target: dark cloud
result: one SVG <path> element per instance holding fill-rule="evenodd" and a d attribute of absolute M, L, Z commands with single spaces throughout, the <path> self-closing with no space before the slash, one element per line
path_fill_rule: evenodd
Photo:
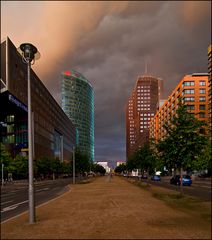
<path fill-rule="evenodd" d="M 91 4 L 86 2 L 53 2 L 45 2 L 40 20 L 36 24 L 39 28 L 40 32 L 33 36 L 37 42 L 37 46 L 41 46 L 42 61 L 37 62 L 35 68 L 41 79 L 59 102 L 60 96 L 60 72 L 73 68 L 82 73 L 93 85 L 95 92 L 95 146 L 96 160 L 125 160 L 125 105 L 130 94 L 135 85 L 138 75 L 144 74 L 144 64 L 147 59 L 149 73 L 164 80 L 165 90 L 165 96 L 168 96 L 184 75 L 196 72 L 207 72 L 207 48 L 211 40 L 211 3 L 206 1 L 128 1 L 118 2 L 95 2 Z"/>

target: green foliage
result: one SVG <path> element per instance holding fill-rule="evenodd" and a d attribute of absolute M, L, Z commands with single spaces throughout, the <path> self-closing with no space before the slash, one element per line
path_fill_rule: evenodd
<path fill-rule="evenodd" d="M 206 168 L 211 175 L 212 173 L 212 164 L 211 147 L 211 143 L 208 138 L 208 141 L 207 141 L 206 145 L 203 145 L 201 152 L 201 154 L 195 158 L 193 164 L 193 168 L 196 170 L 206 170 Z"/>
<path fill-rule="evenodd" d="M 121 164 L 120 165 L 116 167 L 114 171 L 117 173 L 122 173 L 126 171 L 127 169 L 127 168 L 126 164 L 123 163 Z"/>
<path fill-rule="evenodd" d="M 42 158 L 37 159 L 35 163 L 36 169 L 36 174 L 34 174 L 38 177 L 39 176 L 48 177 L 53 176 L 54 179 L 54 176 L 58 176 L 63 173 L 68 173 L 70 168 L 70 163 L 63 163 L 57 158 L 42 157 Z"/>
<path fill-rule="evenodd" d="M 153 173 L 156 166 L 156 157 L 152 149 L 151 148 L 149 143 L 146 143 L 146 144 L 142 146 L 132 155 L 129 158 L 126 166 L 128 170 L 139 169 L 143 171 L 143 172 L 146 171 L 150 173 L 148 174 L 152 174 Z"/>
<path fill-rule="evenodd" d="M 23 156 L 17 155 L 14 160 L 12 164 L 12 168 L 10 169 L 11 170 L 9 171 L 13 173 L 13 178 L 24 179 L 28 177 L 28 158 Z"/>
<path fill-rule="evenodd" d="M 7 170 L 10 166 L 11 165 L 13 160 L 11 156 L 7 150 L 6 149 L 5 145 L 1 143 L 0 144 L 0 163 L 1 165 L 4 164 L 4 169 Z"/>
<path fill-rule="evenodd" d="M 93 164 L 92 166 L 92 170 L 94 173 L 98 173 L 102 175 L 105 175 L 106 171 L 104 167 L 98 164 Z"/>
<path fill-rule="evenodd" d="M 158 142 L 157 146 L 157 150 L 165 166 L 170 169 L 173 168 L 178 169 L 182 168 L 185 170 L 190 170 L 199 165 L 195 163 L 195 159 L 201 159 L 199 158 L 202 154 L 204 149 L 207 144 L 207 138 L 205 134 L 204 135 L 204 130 L 205 122 L 200 121 L 191 114 L 186 111 L 186 106 L 180 103 L 175 115 L 170 122 L 170 124 L 165 123 L 164 128 L 166 131 L 166 137 Z"/>
<path fill-rule="evenodd" d="M 90 171 L 90 169 L 91 163 L 90 163 L 88 155 L 84 153 L 79 149 L 81 148 L 76 148 L 75 151 L 75 169 L 76 173 L 81 173 L 82 175 L 82 173 Z"/>

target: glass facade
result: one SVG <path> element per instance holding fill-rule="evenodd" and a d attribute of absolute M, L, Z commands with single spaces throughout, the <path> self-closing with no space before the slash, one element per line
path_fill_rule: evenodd
<path fill-rule="evenodd" d="M 0 96 L 1 104 L 0 120 L 1 142 L 7 144 L 14 153 L 14 147 L 20 146 L 16 152 L 25 150 L 28 151 L 27 147 L 28 143 L 27 122 L 27 65 L 22 61 L 21 57 L 13 43 L 7 37 L 6 41 L 1 44 L 1 49 L 4 50 L 1 54 L 1 69 L 4 70 L 0 77 L 6 87 L 1 87 L 1 92 Z M 38 77 L 35 72 L 31 69 L 30 82 L 31 80 L 31 97 L 33 134 L 34 158 L 37 159 L 43 156 L 50 157 L 57 157 L 62 161 L 69 161 L 73 155 L 72 150 L 76 140 L 76 130 L 74 125 L 61 108 Z"/>
<path fill-rule="evenodd" d="M 89 155 L 90 160 L 94 161 L 94 93 L 93 88 L 89 81 L 80 73 L 74 70 L 70 70 L 62 73 L 62 84 L 61 88 L 62 96 L 62 108 L 67 115 L 71 120 L 77 128 L 77 144 L 83 152 Z"/>

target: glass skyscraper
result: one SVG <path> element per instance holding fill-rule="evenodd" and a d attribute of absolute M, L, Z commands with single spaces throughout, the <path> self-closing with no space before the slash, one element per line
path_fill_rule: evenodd
<path fill-rule="evenodd" d="M 62 103 L 62 108 L 63 110 L 75 125 L 77 129 L 77 145 L 83 152 L 88 154 L 90 160 L 94 161 L 94 92 L 93 88 L 91 84 L 83 75 L 78 72 L 74 70 L 62 72 Z"/>

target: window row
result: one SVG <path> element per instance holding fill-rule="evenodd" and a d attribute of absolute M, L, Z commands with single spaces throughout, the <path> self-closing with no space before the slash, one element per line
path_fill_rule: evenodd
<path fill-rule="evenodd" d="M 187 110 L 195 110 L 195 105 L 188 105 L 186 106 Z M 206 105 L 199 105 L 199 110 L 206 110 Z"/>
<path fill-rule="evenodd" d="M 183 90 L 182 94 L 195 94 L 195 90 L 193 89 L 187 89 Z M 199 89 L 199 93 L 202 94 L 206 94 L 206 89 L 201 88 L 203 89 Z"/>
<path fill-rule="evenodd" d="M 194 102 L 195 101 L 195 97 L 184 97 L 183 101 L 184 100 L 186 102 Z M 200 98 L 199 96 L 199 101 L 201 102 L 205 102 L 206 101 L 206 97 L 205 96 L 201 96 Z"/>
<path fill-rule="evenodd" d="M 193 81 L 184 81 L 182 85 L 183 87 L 186 86 L 195 86 L 195 82 Z M 199 82 L 199 86 L 206 86 L 206 81 L 204 80 L 200 80 Z"/>

